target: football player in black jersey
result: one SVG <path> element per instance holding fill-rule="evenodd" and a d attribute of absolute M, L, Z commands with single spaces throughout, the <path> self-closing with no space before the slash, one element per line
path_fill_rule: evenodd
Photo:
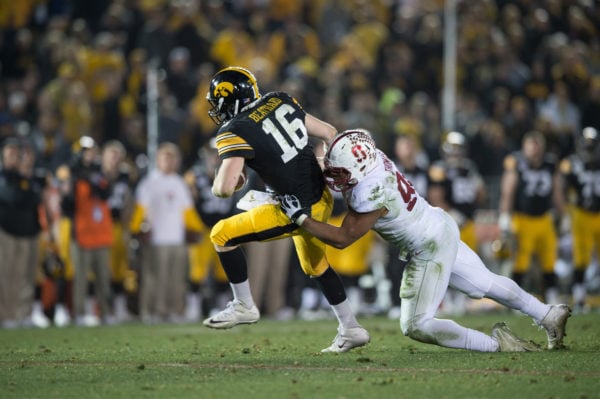
<path fill-rule="evenodd" d="M 593 127 L 587 127 L 582 130 L 577 142 L 577 152 L 562 160 L 560 167 L 571 205 L 572 219 L 573 257 L 574 272 L 572 292 L 574 309 L 579 310 L 584 310 L 586 295 L 586 289 L 584 284 L 586 269 L 590 266 L 595 247 L 596 256 L 600 259 L 600 133 Z"/>
<path fill-rule="evenodd" d="M 461 238 L 471 249 L 478 252 L 479 246 L 475 229 L 475 214 L 477 210 L 485 201 L 485 184 L 474 162 L 467 157 L 467 141 L 465 135 L 459 132 L 453 131 L 448 133 L 441 147 L 442 158 L 431 165 L 428 172 L 430 180 L 427 193 L 427 197 L 431 204 L 447 211 L 455 220 L 459 226 Z"/>
<path fill-rule="evenodd" d="M 306 212 L 317 220 L 327 221 L 332 211 L 333 197 L 326 187 L 321 169 L 309 139 L 309 135 L 328 142 L 338 133 L 334 127 L 305 112 L 294 98 L 283 92 L 270 92 L 262 96 L 252 72 L 240 67 L 227 67 L 216 73 L 211 81 L 207 98 L 212 108 L 208 113 L 219 127 L 216 138 L 217 150 L 222 161 L 212 186 L 212 193 L 219 197 L 229 197 L 239 188 L 247 166 L 253 169 L 270 189 L 279 195 L 296 195 Z M 204 325 L 213 328 L 229 328 L 241 323 L 255 323 L 261 317 L 250 292 L 246 260 L 240 244 L 252 241 L 267 241 L 292 236 L 301 266 L 305 274 L 315 278 L 339 321 L 338 333 L 333 343 L 322 352 L 345 352 L 355 347 L 367 344 L 370 340 L 369 334 L 357 321 L 350 307 L 341 279 L 330 266 L 325 255 L 325 244 L 299 228 L 281 210 L 278 203 L 272 201 L 220 221 L 211 230 L 211 238 L 232 287 L 234 298 L 223 311 L 205 320 Z"/>
<path fill-rule="evenodd" d="M 503 235 L 514 234 L 516 245 L 513 279 L 517 284 L 522 285 L 526 274 L 530 269 L 532 261 L 536 258 L 541 267 L 546 298 L 546 302 L 553 303 L 557 301 L 558 289 L 554 269 L 558 251 L 557 233 L 554 223 L 554 212 L 561 216 L 565 215 L 565 205 L 562 193 L 562 182 L 559 175 L 557 161 L 553 154 L 546 152 L 546 140 L 541 132 L 532 131 L 525 134 L 522 140 L 522 150 L 509 155 L 504 159 L 504 170 L 501 183 L 501 188 L 499 228 Z"/>

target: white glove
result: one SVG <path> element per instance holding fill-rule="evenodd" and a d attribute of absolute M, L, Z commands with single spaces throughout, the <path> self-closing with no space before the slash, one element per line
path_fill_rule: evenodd
<path fill-rule="evenodd" d="M 571 230 L 571 219 L 569 215 L 568 214 L 564 214 L 561 218 L 559 228 L 559 232 L 561 235 L 565 235 L 569 233 Z"/>
<path fill-rule="evenodd" d="M 511 228 L 511 218 L 509 213 L 504 212 L 500 214 L 498 221 L 498 226 L 500 230 L 502 233 L 506 233 L 510 232 Z"/>
<path fill-rule="evenodd" d="M 280 204 L 281 208 L 285 214 L 289 217 L 291 221 L 295 223 L 299 226 L 309 217 L 310 213 L 310 208 L 302 207 L 301 203 L 297 197 L 293 195 L 286 194 L 286 195 L 280 197 Z"/>

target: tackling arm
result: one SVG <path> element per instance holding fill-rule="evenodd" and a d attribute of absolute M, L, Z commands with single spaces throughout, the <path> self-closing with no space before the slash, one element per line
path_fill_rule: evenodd
<path fill-rule="evenodd" d="M 384 208 L 366 213 L 358 213 L 350 209 L 346 215 L 340 227 L 335 226 L 317 221 L 310 217 L 310 209 L 302 207 L 298 198 L 292 195 L 285 195 L 280 198 L 280 204 L 283 211 L 292 221 L 322 241 L 338 249 L 342 249 L 350 245 L 369 231 L 373 226 L 378 218 L 388 211 Z"/>
<path fill-rule="evenodd" d="M 383 216 L 386 210 L 383 208 L 367 213 L 360 213 L 350 210 L 344 219 L 340 227 L 338 227 L 325 223 L 319 222 L 309 217 L 302 223 L 301 227 L 327 244 L 339 249 L 344 249 L 359 239 L 371 229 L 379 217 Z"/>

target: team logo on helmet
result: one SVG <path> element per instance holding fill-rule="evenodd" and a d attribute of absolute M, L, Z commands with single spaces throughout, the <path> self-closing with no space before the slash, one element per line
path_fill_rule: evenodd
<path fill-rule="evenodd" d="M 212 94 L 216 97 L 227 97 L 232 94 L 233 94 L 234 90 L 234 85 L 230 82 L 220 82 L 215 88 Z"/>
<path fill-rule="evenodd" d="M 377 151 L 374 141 L 368 132 L 360 129 L 348 130 L 339 134 L 332 142 L 325 156 L 324 161 L 326 169 L 324 173 L 325 180 L 329 187 L 335 191 L 343 191 L 356 184 L 369 173 L 374 169 L 377 164 Z"/>

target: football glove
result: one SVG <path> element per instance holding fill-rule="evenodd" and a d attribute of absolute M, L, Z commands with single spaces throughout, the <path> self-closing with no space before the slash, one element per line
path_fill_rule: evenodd
<path fill-rule="evenodd" d="M 310 216 L 310 207 L 302 207 L 301 203 L 297 197 L 293 195 L 285 194 L 287 195 L 280 196 L 280 204 L 281 208 L 285 214 L 289 217 L 291 221 L 299 226 Z"/>

